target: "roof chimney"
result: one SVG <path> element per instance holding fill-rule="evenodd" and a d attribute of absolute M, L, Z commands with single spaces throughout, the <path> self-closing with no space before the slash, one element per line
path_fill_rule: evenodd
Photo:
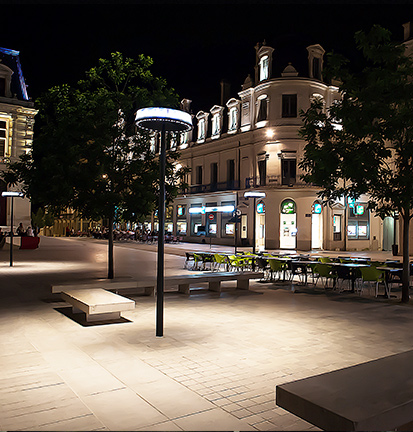
<path fill-rule="evenodd" d="M 404 41 L 406 41 L 410 39 L 412 37 L 411 32 L 412 28 L 411 27 L 411 22 L 406 22 L 408 23 L 403 24 L 404 32 Z"/>
<path fill-rule="evenodd" d="M 221 95 L 220 106 L 221 106 L 225 107 L 225 105 L 229 98 L 230 92 L 230 86 L 231 88 L 230 82 L 224 79 L 223 78 L 220 82 L 221 88 Z"/>

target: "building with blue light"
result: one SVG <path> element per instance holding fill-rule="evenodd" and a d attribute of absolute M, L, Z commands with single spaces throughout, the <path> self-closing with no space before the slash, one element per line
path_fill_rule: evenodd
<path fill-rule="evenodd" d="M 33 138 L 34 118 L 38 111 L 34 109 L 34 103 L 29 99 L 20 61 L 19 52 L 11 49 L 0 48 L 0 171 L 5 170 L 7 162 L 12 161 L 17 161 L 20 155 L 28 152 L 32 144 Z M 30 201 L 25 198 L 15 200 L 14 219 L 18 225 L 22 221 L 24 228 L 31 224 L 31 210 Z M 6 191 L 8 186 L 0 180 L 0 226 L 6 230 L 10 230 L 10 212 L 6 198 L 1 198 L 1 192 Z M 12 190 L 19 189 L 16 185 Z"/>

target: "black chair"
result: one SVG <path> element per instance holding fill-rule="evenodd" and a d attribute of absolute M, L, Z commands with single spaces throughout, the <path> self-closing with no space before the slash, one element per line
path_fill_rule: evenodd
<path fill-rule="evenodd" d="M 351 290 L 351 286 L 352 276 L 351 268 L 343 266 L 337 266 L 336 265 L 335 270 L 337 277 L 337 281 L 336 286 L 340 292 L 343 291 L 342 286 L 344 282 L 344 281 L 348 281 L 348 289 Z"/>
<path fill-rule="evenodd" d="M 184 264 L 184 268 L 190 270 L 188 269 L 193 269 L 195 264 L 194 257 L 195 256 L 191 253 L 186 252 L 186 259 Z M 191 266 L 190 268 L 190 263 L 192 263 Z"/>
<path fill-rule="evenodd" d="M 261 257 L 257 257 L 255 260 L 255 263 L 258 269 L 258 271 L 263 271 L 264 275 L 264 278 L 260 280 L 262 281 L 268 281 L 270 277 L 270 268 L 267 260 Z"/>

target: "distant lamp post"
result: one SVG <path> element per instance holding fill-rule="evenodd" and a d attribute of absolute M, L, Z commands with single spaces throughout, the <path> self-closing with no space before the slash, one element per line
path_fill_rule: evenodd
<path fill-rule="evenodd" d="M 148 130 L 161 132 L 161 142 L 159 158 L 160 160 L 160 173 L 159 177 L 160 183 L 159 199 L 158 218 L 159 222 L 158 245 L 157 276 L 156 309 L 156 336 L 163 336 L 164 277 L 164 240 L 165 218 L 165 179 L 166 149 L 165 140 L 166 132 L 184 132 L 192 130 L 192 119 L 189 113 L 179 110 L 167 108 L 154 107 L 140 109 L 136 112 L 135 119 L 136 125 L 141 128 Z"/>
<path fill-rule="evenodd" d="M 244 193 L 244 198 L 249 199 L 249 198 L 253 198 L 253 251 L 252 251 L 255 255 L 256 249 L 256 199 L 259 198 L 265 198 L 266 196 L 265 192 L 248 191 Z"/>
<path fill-rule="evenodd" d="M 14 209 L 14 198 L 17 197 L 24 197 L 24 193 L 23 192 L 13 191 L 4 191 L 6 192 L 2 192 L 2 196 L 5 197 L 10 197 L 11 199 L 11 220 L 10 241 L 10 266 L 13 266 L 13 240 L 14 234 L 13 229 Z"/>

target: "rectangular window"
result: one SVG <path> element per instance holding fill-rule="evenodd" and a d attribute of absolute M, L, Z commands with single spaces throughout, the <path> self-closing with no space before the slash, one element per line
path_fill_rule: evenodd
<path fill-rule="evenodd" d="M 336 241 L 341 241 L 341 215 L 337 215 L 337 214 L 333 216 L 333 240 Z"/>
<path fill-rule="evenodd" d="M 286 118 L 291 117 L 297 117 L 297 95 L 295 94 L 284 94 L 286 95 L 282 95 L 282 117 Z"/>
<path fill-rule="evenodd" d="M 6 121 L 0 121 L 0 158 L 2 158 L 5 156 L 7 139 L 7 125 Z"/>
<path fill-rule="evenodd" d="M 352 240 L 360 239 L 361 240 L 365 240 L 369 239 L 369 211 L 367 208 L 367 203 L 360 203 L 354 202 L 349 205 L 348 214 L 348 226 L 347 230 L 348 238 Z"/>
<path fill-rule="evenodd" d="M 258 100 L 259 105 L 258 109 L 259 109 L 257 117 L 257 123 L 261 121 L 267 120 L 267 98 L 263 98 L 263 99 Z"/>
<path fill-rule="evenodd" d="M 199 229 L 202 225 L 202 214 L 198 213 L 194 213 L 190 214 L 190 231 L 191 229 L 190 235 L 195 236 L 195 235 L 199 235 Z M 191 207 L 195 207 L 197 208 L 202 207 L 202 203 L 195 203 L 197 204 L 192 204 Z"/>
<path fill-rule="evenodd" d="M 265 186 L 266 184 L 266 164 L 267 166 L 266 159 L 264 159 L 258 161 L 258 169 L 259 181 L 256 183 L 260 186 Z"/>
<path fill-rule="evenodd" d="M 292 185 L 296 183 L 296 159 L 281 159 L 282 181 L 282 185 Z"/>
<path fill-rule="evenodd" d="M 231 221 L 230 221 L 233 217 L 232 212 L 222 212 L 221 215 L 221 236 L 223 237 L 234 236 L 235 230 L 235 223 Z M 232 201 L 225 201 L 221 203 L 221 206 L 234 206 L 236 202 Z"/>
<path fill-rule="evenodd" d="M 233 131 L 237 129 L 237 110 L 234 108 L 233 107 L 230 111 L 230 115 L 229 130 L 232 131 Z"/>
<path fill-rule="evenodd" d="M 197 166 L 196 169 L 195 183 L 198 185 L 201 185 L 202 183 L 202 166 Z"/>

